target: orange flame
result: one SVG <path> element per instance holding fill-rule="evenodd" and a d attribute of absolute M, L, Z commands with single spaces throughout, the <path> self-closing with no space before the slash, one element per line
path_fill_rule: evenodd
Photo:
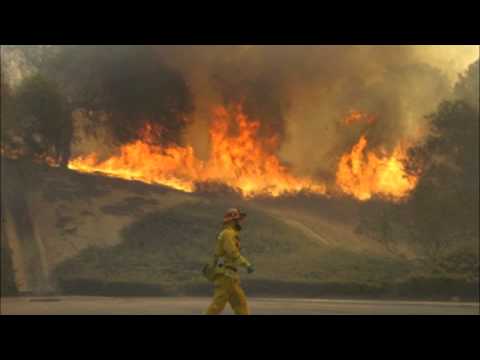
<path fill-rule="evenodd" d="M 298 178 L 289 173 L 288 169 L 282 165 L 274 153 L 278 145 L 278 140 L 275 135 L 265 138 L 258 136 L 260 122 L 248 119 L 239 106 L 232 115 L 223 107 L 217 107 L 214 112 L 214 118 L 210 130 L 211 150 L 209 160 L 205 162 L 199 160 L 190 146 L 183 147 L 172 145 L 165 147 L 151 144 L 153 132 L 152 126 L 147 124 L 142 133 L 142 139 L 125 145 L 120 148 L 120 154 L 100 162 L 96 154 L 92 154 L 75 158 L 70 161 L 68 167 L 74 170 L 85 172 L 99 172 L 112 176 L 152 183 L 162 184 L 188 192 L 195 191 L 197 183 L 208 182 L 222 183 L 236 189 L 245 197 L 261 195 L 279 196 L 283 194 L 303 191 L 324 194 L 326 189 L 324 184 L 315 182 L 307 178 Z"/>
<path fill-rule="evenodd" d="M 376 120 L 376 119 L 373 115 L 369 115 L 361 112 L 359 111 L 353 110 L 345 117 L 344 122 L 345 124 L 350 125 L 354 123 L 365 123 L 369 125 L 373 124 Z"/>
<path fill-rule="evenodd" d="M 189 147 L 184 148 L 173 146 L 164 148 L 146 143 L 141 140 L 122 146 L 119 155 L 111 157 L 104 161 L 100 161 L 95 153 L 84 156 L 80 156 L 71 160 L 68 165 L 70 169 L 89 173 L 98 172 L 115 177 L 131 180 L 137 180 L 152 184 L 163 184 L 181 190 L 189 192 L 194 191 L 194 184 L 191 178 L 191 174 L 195 172 L 195 159 L 193 156 L 193 149 Z"/>
<path fill-rule="evenodd" d="M 337 169 L 336 178 L 337 185 L 346 193 L 352 195 L 360 200 L 367 200 L 375 195 L 385 197 L 397 201 L 407 196 L 416 186 L 418 178 L 407 173 L 404 166 L 404 162 L 407 158 L 405 146 L 398 145 L 390 156 L 386 155 L 378 155 L 371 151 L 367 152 L 365 157 L 365 150 L 367 146 L 367 139 L 363 135 L 358 142 L 352 149 L 350 153 L 347 153 L 342 156 Z"/>

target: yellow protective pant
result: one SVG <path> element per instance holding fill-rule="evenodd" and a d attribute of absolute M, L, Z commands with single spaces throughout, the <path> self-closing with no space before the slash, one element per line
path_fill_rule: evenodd
<path fill-rule="evenodd" d="M 227 301 L 236 315 L 249 315 L 249 311 L 246 297 L 244 292 L 240 285 L 240 281 L 224 275 L 217 275 L 214 280 L 214 294 L 212 302 L 206 311 L 206 315 L 216 315 L 221 313 L 224 309 Z"/>

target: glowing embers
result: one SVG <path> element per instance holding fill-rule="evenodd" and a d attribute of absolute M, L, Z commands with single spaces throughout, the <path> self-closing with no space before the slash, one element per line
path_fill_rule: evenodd
<path fill-rule="evenodd" d="M 376 122 L 376 117 L 356 110 L 352 110 L 344 119 L 344 124 L 349 125 L 359 123 L 368 124 L 366 125 L 371 125 Z"/>

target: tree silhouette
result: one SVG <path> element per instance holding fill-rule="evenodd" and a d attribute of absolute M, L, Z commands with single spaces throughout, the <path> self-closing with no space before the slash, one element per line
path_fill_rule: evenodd
<path fill-rule="evenodd" d="M 72 131 L 71 117 L 65 100 L 55 83 L 38 74 L 24 80 L 16 91 L 11 95 L 9 89 L 2 98 L 2 124 L 5 117 L 5 126 L 2 132 L 7 143 L 12 141 L 14 136 L 21 139 L 22 153 L 27 156 L 50 156 L 65 166 L 68 161 Z M 5 106 L 5 114 L 3 111 Z"/>

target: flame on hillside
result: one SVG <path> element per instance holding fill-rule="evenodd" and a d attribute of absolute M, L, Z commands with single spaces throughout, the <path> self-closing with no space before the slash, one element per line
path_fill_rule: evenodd
<path fill-rule="evenodd" d="M 221 183 L 238 190 L 245 198 L 260 195 L 269 195 L 274 197 L 290 193 L 297 193 L 303 191 L 325 195 L 326 189 L 325 185 L 307 178 L 302 178 L 292 175 L 275 154 L 278 147 L 278 139 L 275 134 L 264 138 L 259 136 L 260 122 L 248 118 L 238 105 L 234 110 L 230 112 L 224 107 L 217 107 L 213 113 L 213 120 L 209 131 L 211 146 L 209 159 L 205 162 L 198 159 L 192 147 L 174 145 L 162 146 L 151 143 L 161 130 L 147 123 L 141 133 L 140 139 L 122 146 L 118 154 L 105 160 L 100 160 L 95 153 L 71 159 L 68 168 L 84 172 L 99 172 L 115 177 L 165 185 L 184 191 L 191 192 L 195 190 L 198 183 Z"/>
<path fill-rule="evenodd" d="M 343 192 L 351 195 L 360 200 L 367 200 L 371 198 L 375 195 L 391 199 L 396 201 L 406 197 L 416 186 L 418 178 L 407 173 L 405 166 L 407 159 L 406 146 L 397 145 L 390 155 L 383 152 L 367 151 L 368 142 L 366 136 L 362 135 L 358 142 L 354 145 L 350 152 L 345 153 L 341 158 L 337 168 L 336 179 L 337 184 Z"/>

